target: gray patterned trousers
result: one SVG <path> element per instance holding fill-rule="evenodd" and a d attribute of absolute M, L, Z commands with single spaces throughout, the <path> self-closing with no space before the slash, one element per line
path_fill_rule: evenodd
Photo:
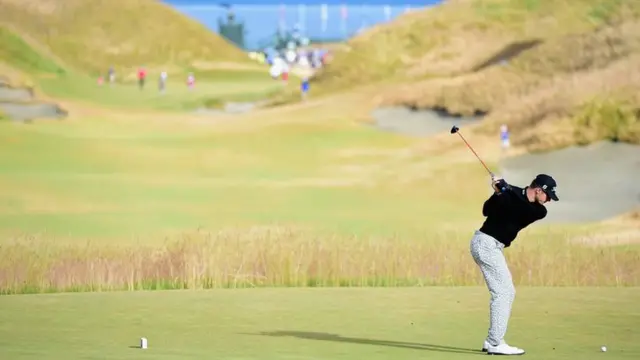
<path fill-rule="evenodd" d="M 512 306 L 515 296 L 515 289 L 510 271 L 508 267 L 503 253 L 504 245 L 492 237 L 476 230 L 470 244 L 470 251 L 474 260 L 479 267 L 484 277 L 487 286 L 491 295 L 490 306 L 490 317 L 487 341 L 492 345 L 496 346 L 503 342 L 506 333 Z"/>

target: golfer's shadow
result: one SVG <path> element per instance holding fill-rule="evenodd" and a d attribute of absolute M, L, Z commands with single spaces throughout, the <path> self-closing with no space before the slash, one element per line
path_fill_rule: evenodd
<path fill-rule="evenodd" d="M 315 332 L 287 331 L 273 331 L 271 332 L 262 332 L 255 335 L 278 337 L 293 337 L 301 339 L 358 344 L 393 347 L 410 349 L 431 351 L 452 353 L 473 354 L 485 354 L 479 350 L 475 349 L 430 344 L 392 341 L 362 338 L 344 337 L 336 334 L 332 334 Z"/>

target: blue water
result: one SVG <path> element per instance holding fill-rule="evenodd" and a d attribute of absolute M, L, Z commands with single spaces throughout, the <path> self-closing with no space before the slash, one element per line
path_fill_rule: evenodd
<path fill-rule="evenodd" d="M 297 26 L 304 35 L 311 38 L 332 39 L 346 39 L 369 27 L 391 20 L 408 10 L 415 10 L 433 6 L 439 4 L 442 0 L 412 1 L 403 1 L 402 6 L 397 3 L 388 6 L 388 13 L 384 1 L 366 1 L 367 5 L 347 3 L 347 16 L 343 20 L 341 4 L 337 2 L 315 1 L 309 1 L 302 6 L 291 0 L 269 5 L 266 1 L 254 0 L 249 5 L 241 1 L 233 3 L 232 8 L 238 21 L 245 23 L 245 44 L 247 49 L 259 49 L 268 44 L 279 27 L 290 30 Z M 213 31 L 218 32 L 218 19 L 225 19 L 228 11 L 216 2 L 200 0 L 166 0 L 164 1 L 186 15 L 200 22 Z M 321 4 L 327 3 L 326 21 L 323 27 Z"/>
<path fill-rule="evenodd" d="M 441 3 L 443 0 L 405 0 L 397 2 L 386 0 L 370 0 L 364 1 L 342 0 L 308 0 L 303 3 L 309 5 L 319 5 L 323 4 L 334 5 L 340 5 L 345 4 L 349 6 L 360 5 L 365 3 L 371 5 L 398 5 L 429 6 Z M 281 4 L 290 5 L 297 5 L 301 3 L 300 0 L 283 0 L 279 1 L 267 0 L 246 0 L 230 1 L 192 0 L 166 0 L 167 3 L 178 5 L 207 5 L 216 6 L 222 4 L 231 4 L 232 6 L 241 5 L 262 5 L 277 6 Z"/>

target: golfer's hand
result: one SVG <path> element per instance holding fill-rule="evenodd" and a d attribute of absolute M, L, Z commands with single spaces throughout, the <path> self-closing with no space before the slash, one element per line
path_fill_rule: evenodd
<path fill-rule="evenodd" d="M 492 186 L 495 192 L 497 193 L 501 193 L 504 191 L 501 189 L 508 189 L 509 186 L 504 179 L 497 177 L 496 177 L 492 179 Z"/>

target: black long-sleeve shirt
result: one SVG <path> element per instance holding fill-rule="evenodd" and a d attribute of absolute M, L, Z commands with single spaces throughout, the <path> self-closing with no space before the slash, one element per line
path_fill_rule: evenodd
<path fill-rule="evenodd" d="M 509 247 L 516 237 L 519 231 L 536 221 L 544 218 L 547 214 L 547 210 L 545 206 L 537 202 L 530 202 L 526 195 L 526 188 L 511 186 L 511 189 L 501 194 L 492 194 L 490 198 L 485 201 L 482 212 L 486 219 L 479 231 L 491 236 L 506 246 Z"/>

